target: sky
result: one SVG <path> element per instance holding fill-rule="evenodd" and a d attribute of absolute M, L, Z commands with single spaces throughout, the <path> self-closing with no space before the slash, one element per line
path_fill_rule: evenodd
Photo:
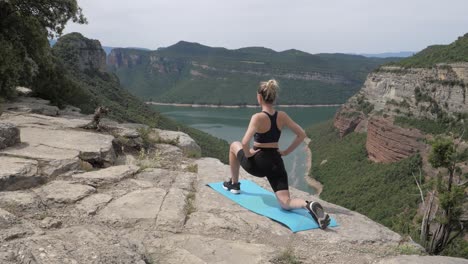
<path fill-rule="evenodd" d="M 133 0 L 76 0 L 90 23 L 86 25 L 68 24 L 65 32 L 80 32 L 86 37 L 100 40 L 103 45 L 115 47 L 137 47 L 155 49 L 172 45 L 181 40 L 200 43 L 208 46 L 234 49 L 251 46 L 262 46 L 281 51 L 293 48 L 311 53 L 373 53 L 407 51 L 418 51 L 430 45 L 452 43 L 457 37 L 468 33 L 468 0 L 322 0 Z"/>

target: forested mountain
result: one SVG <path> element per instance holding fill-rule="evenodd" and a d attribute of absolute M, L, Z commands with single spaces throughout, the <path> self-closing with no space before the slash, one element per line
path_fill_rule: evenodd
<path fill-rule="evenodd" d="M 122 85 L 134 94 L 142 98 L 159 102 L 183 103 L 234 104 L 256 104 L 255 94 L 257 86 L 260 81 L 272 78 L 279 80 L 282 90 L 278 103 L 285 104 L 325 104 L 342 103 L 356 92 L 361 86 L 367 74 L 381 64 L 396 59 L 367 58 L 363 56 L 340 54 L 320 54 L 314 55 L 294 49 L 279 52 L 261 47 L 250 47 L 233 50 L 210 47 L 195 43 L 181 41 L 174 45 L 154 51 L 146 51 L 131 49 L 113 49 L 108 58 L 108 67 L 120 78 Z"/>

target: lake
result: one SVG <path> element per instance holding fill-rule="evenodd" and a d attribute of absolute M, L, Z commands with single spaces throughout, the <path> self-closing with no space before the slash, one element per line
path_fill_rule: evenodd
<path fill-rule="evenodd" d="M 240 141 L 244 135 L 246 129 L 253 114 L 261 110 L 258 108 L 222 108 L 200 107 L 172 106 L 167 106 L 153 105 L 154 108 L 165 115 L 187 125 L 198 129 L 225 140 L 230 143 L 234 141 Z M 311 194 L 315 194 L 315 189 L 308 185 L 304 177 L 306 174 L 307 165 L 306 163 L 307 157 L 305 149 L 308 146 L 304 143 L 293 152 L 284 158 L 285 166 L 288 173 L 289 184 L 296 188 L 307 192 Z M 283 110 L 295 121 L 305 129 L 306 127 L 329 119 L 333 117 L 338 107 L 334 106 L 328 107 L 304 107 L 298 108 L 294 107 L 282 108 L 278 108 L 278 110 Z M 288 129 L 283 129 L 279 144 L 281 149 L 287 148 L 294 138 L 294 134 Z M 230 176 L 226 174 L 226 179 Z"/>

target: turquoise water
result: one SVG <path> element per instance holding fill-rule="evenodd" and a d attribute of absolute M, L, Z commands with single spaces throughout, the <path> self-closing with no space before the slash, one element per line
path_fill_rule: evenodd
<path fill-rule="evenodd" d="M 152 106 L 157 110 L 167 116 L 185 124 L 203 131 L 230 142 L 241 140 L 249 123 L 250 117 L 261 109 L 257 108 L 221 108 L 199 107 L 163 106 Z M 306 160 L 307 158 L 305 150 L 307 146 L 303 143 L 293 152 L 284 158 L 285 165 L 288 172 L 289 184 L 294 187 L 312 194 L 316 192 L 314 189 L 308 185 L 304 178 L 306 174 Z M 304 108 L 277 108 L 286 112 L 295 121 L 304 128 L 309 126 L 332 118 L 338 107 L 306 107 Z M 287 148 L 294 138 L 294 134 L 288 129 L 284 129 L 279 143 L 281 149 Z"/>

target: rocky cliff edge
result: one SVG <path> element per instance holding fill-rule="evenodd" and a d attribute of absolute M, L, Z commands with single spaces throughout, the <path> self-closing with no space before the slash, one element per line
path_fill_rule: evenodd
<path fill-rule="evenodd" d="M 223 197 L 208 187 L 206 183 L 225 180 L 229 175 L 229 167 L 218 160 L 210 158 L 198 158 L 200 150 L 188 136 L 165 131 L 155 131 L 143 125 L 133 124 L 122 124 L 108 120 L 104 122 L 105 131 L 99 132 L 81 129 L 92 117 L 78 114 L 76 109 L 68 110 L 51 109 L 47 102 L 31 99 L 8 104 L 0 117 L 1 133 L 19 133 L 19 140 L 14 136 L 0 152 L 0 262 L 5 264 L 20 263 L 139 263 L 289 263 L 293 260 L 308 263 L 468 263 L 460 259 L 399 254 L 420 252 L 419 247 L 403 239 L 396 233 L 360 214 L 326 202 L 291 187 L 292 196 L 320 201 L 331 215 L 336 218 L 340 226 L 324 230 L 311 230 L 294 234 L 285 226 L 249 211 Z M 242 171 L 241 177 L 252 180 L 270 190 L 267 180 L 250 177 Z M 28 106 L 34 100 L 34 107 Z"/>

